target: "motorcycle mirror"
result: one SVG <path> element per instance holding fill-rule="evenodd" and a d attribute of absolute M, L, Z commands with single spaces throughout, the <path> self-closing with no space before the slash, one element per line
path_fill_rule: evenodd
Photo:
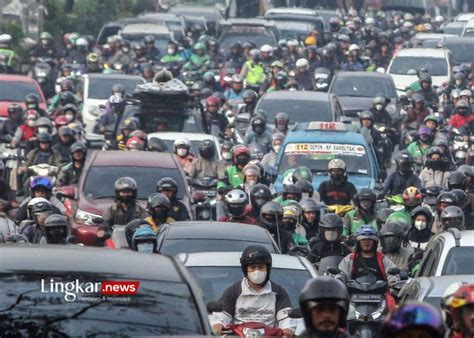
<path fill-rule="evenodd" d="M 250 115 L 247 113 L 241 113 L 236 116 L 236 121 L 242 123 L 250 123 Z"/>
<path fill-rule="evenodd" d="M 57 197 L 62 198 L 66 198 L 73 199 L 75 198 L 75 194 L 74 189 L 73 187 L 62 187 L 61 190 L 56 193 Z"/>
<path fill-rule="evenodd" d="M 380 170 L 378 174 L 380 180 L 382 181 L 386 179 L 387 177 L 387 172 L 384 170 Z"/>
<path fill-rule="evenodd" d="M 339 122 L 341 122 L 345 124 L 351 125 L 353 120 L 354 119 L 352 119 L 349 117 L 345 116 L 341 116 L 339 119 Z"/>
<path fill-rule="evenodd" d="M 340 273 L 340 270 L 338 268 L 334 267 L 329 267 L 328 266 L 327 271 L 333 275 L 336 275 Z"/>
<path fill-rule="evenodd" d="M 409 279 L 409 275 L 408 271 L 404 270 L 402 271 L 401 271 L 399 275 L 400 275 L 400 280 L 405 281 Z"/>
<path fill-rule="evenodd" d="M 394 267 L 394 268 L 389 269 L 387 273 L 390 275 L 397 275 L 401 273 L 399 272 L 401 272 L 399 268 Z"/>
<path fill-rule="evenodd" d="M 223 307 L 221 303 L 217 301 L 210 301 L 205 305 L 207 305 L 207 309 L 208 313 L 218 312 L 222 312 L 223 311 Z"/>
<path fill-rule="evenodd" d="M 302 312 L 300 308 L 294 308 L 289 311 L 288 316 L 289 318 L 296 319 L 302 318 L 303 316 Z"/>

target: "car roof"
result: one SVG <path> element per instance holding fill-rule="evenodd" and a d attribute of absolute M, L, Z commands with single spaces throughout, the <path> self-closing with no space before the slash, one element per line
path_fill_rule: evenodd
<path fill-rule="evenodd" d="M 121 151 L 115 150 L 117 151 L 96 151 L 92 153 L 94 157 L 91 162 L 91 166 L 125 166 L 146 167 L 169 168 L 177 168 L 177 163 L 172 154 L 166 153 L 134 151 L 128 152 Z"/>
<path fill-rule="evenodd" d="M 474 44 L 474 37 L 470 36 L 471 37 L 463 37 L 455 35 L 451 35 L 447 37 L 443 40 L 444 45 L 445 44 L 451 43 L 457 44 L 455 43 L 462 44 L 466 44 L 464 43 L 470 44 Z"/>
<path fill-rule="evenodd" d="M 405 48 L 407 49 L 402 49 L 397 53 L 395 57 L 400 56 L 406 56 L 423 57 L 430 58 L 428 57 L 439 58 L 445 58 L 447 53 L 448 53 L 448 50 L 443 48 Z"/>
<path fill-rule="evenodd" d="M 459 246 L 463 247 L 464 246 L 473 246 L 474 248 L 474 230 L 470 230 L 456 231 L 456 229 L 454 229 L 455 234 L 456 233 L 460 233 L 460 239 Z M 443 238 L 445 243 L 444 247 L 450 248 L 456 246 L 456 240 L 451 229 L 448 229 L 448 231 L 443 232 L 437 236 Z"/>
<path fill-rule="evenodd" d="M 186 138 L 192 141 L 213 140 L 214 142 L 218 142 L 218 138 L 215 136 L 210 134 L 198 133 L 194 133 L 172 132 L 155 132 L 153 133 L 149 133 L 148 136 L 149 139 L 154 137 L 166 140 L 175 140 L 177 139 Z"/>
<path fill-rule="evenodd" d="M 267 27 L 274 26 L 274 22 L 270 20 L 263 19 L 249 18 L 232 18 L 234 19 L 230 19 L 222 20 L 220 21 L 220 25 L 227 26 L 258 26 Z"/>
<path fill-rule="evenodd" d="M 318 11 L 313 9 L 305 8 L 285 7 L 279 7 L 277 8 L 273 8 L 269 9 L 265 12 L 265 16 L 273 14 L 288 14 L 305 15 L 309 15 L 314 16 L 318 15 Z"/>
<path fill-rule="evenodd" d="M 258 226 L 238 223 L 222 222 L 196 221 L 187 221 L 185 222 L 176 222 L 169 224 L 169 229 L 166 238 L 169 239 L 184 239 L 188 238 L 211 239 L 223 239 L 256 242 L 262 242 L 262 240 L 269 243 L 270 239 L 268 232 L 263 228 Z"/>
<path fill-rule="evenodd" d="M 149 23 L 132 23 L 134 24 L 129 24 L 123 27 L 121 31 L 121 34 L 140 34 L 144 33 L 158 35 L 169 35 L 169 30 L 167 26 L 163 24 Z"/>
<path fill-rule="evenodd" d="M 353 71 L 355 72 L 349 71 L 338 71 L 335 76 L 340 77 L 355 77 L 372 78 L 376 78 L 374 77 L 380 78 L 384 78 L 390 81 L 391 77 L 391 76 L 387 74 L 378 72 L 371 72 Z"/>
<path fill-rule="evenodd" d="M 278 100 L 304 100 L 323 101 L 328 102 L 330 97 L 328 93 L 323 92 L 307 91 L 294 91 L 283 90 L 270 92 L 265 93 L 260 100 L 269 100 L 273 99 Z"/>
<path fill-rule="evenodd" d="M 4 74 L 0 74 L 0 81 L 5 82 L 23 82 L 34 83 L 35 81 L 34 79 L 28 76 L 18 75 Z"/>
<path fill-rule="evenodd" d="M 176 257 L 187 267 L 208 266 L 214 266 L 241 267 L 240 262 L 241 252 L 208 252 L 190 253 L 180 254 Z M 303 265 L 298 257 L 280 254 L 272 254 L 272 268 L 277 268 L 297 270 L 306 270 L 306 267 Z"/>
<path fill-rule="evenodd" d="M 139 15 L 138 18 L 153 19 L 166 22 L 181 22 L 181 18 L 179 14 L 173 13 L 163 13 L 147 12 L 149 13 L 144 13 Z"/>
<path fill-rule="evenodd" d="M 0 246 L 0 273 L 14 273 L 18 274 L 39 272 L 88 274 L 93 273 L 104 275 L 113 275 L 119 278 L 130 277 L 151 280 L 181 282 L 182 278 L 177 271 L 175 263 L 172 258 L 160 255 L 146 255 L 128 250 L 112 250 L 104 248 L 89 247 L 74 245 L 31 245 L 10 244 Z"/>
<path fill-rule="evenodd" d="M 117 79 L 117 81 L 130 80 L 139 80 L 143 82 L 144 83 L 145 81 L 141 76 L 137 75 L 122 74 L 114 73 L 105 74 L 101 73 L 88 73 L 81 76 L 86 77 L 87 77 L 91 80 L 99 79 Z"/>
<path fill-rule="evenodd" d="M 366 146 L 368 143 L 362 134 L 357 132 L 349 131 L 340 131 L 318 130 L 306 130 L 304 126 L 309 124 L 303 123 L 296 126 L 302 129 L 293 130 L 289 133 L 285 139 L 284 144 L 294 143 L 299 142 L 326 142 L 330 141 L 330 143 L 341 143 L 358 144 Z"/>
<path fill-rule="evenodd" d="M 457 36 L 457 35 L 441 33 L 417 33 L 414 38 L 418 40 L 423 40 L 438 39 L 442 39 L 448 37 L 453 37 Z"/>
<path fill-rule="evenodd" d="M 462 22 L 469 21 L 474 18 L 474 13 L 461 13 L 455 18 L 455 22 Z"/>

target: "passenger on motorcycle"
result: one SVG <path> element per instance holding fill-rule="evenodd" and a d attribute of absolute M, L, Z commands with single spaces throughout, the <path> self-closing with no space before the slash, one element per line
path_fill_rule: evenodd
<path fill-rule="evenodd" d="M 51 214 L 46 219 L 44 223 L 44 237 L 46 244 L 65 244 L 68 236 L 68 224 L 67 217 L 63 215 Z"/>
<path fill-rule="evenodd" d="M 40 102 L 40 100 L 37 94 L 31 93 L 25 97 L 25 101 L 26 109 L 27 111 L 32 110 L 36 110 L 40 117 L 45 117 L 47 116 L 47 112 L 39 106 Z"/>
<path fill-rule="evenodd" d="M 346 165 L 344 161 L 339 159 L 333 159 L 328 164 L 328 170 L 330 179 L 322 182 L 318 189 L 321 201 L 328 205 L 348 205 L 357 192 L 355 186 L 347 180 Z"/>
<path fill-rule="evenodd" d="M 58 177 L 58 187 L 66 186 L 78 183 L 82 172 L 87 155 L 87 148 L 85 144 L 78 141 L 73 144 L 70 148 L 71 162 L 66 165 L 62 168 Z"/>
<path fill-rule="evenodd" d="M 149 254 L 157 252 L 157 233 L 147 224 L 143 224 L 138 228 L 134 231 L 132 239 L 131 249 L 138 252 L 145 253 L 149 253 Z"/>
<path fill-rule="evenodd" d="M 189 172 L 189 177 L 193 180 L 200 178 L 207 177 L 212 177 L 218 179 L 224 179 L 224 175 L 225 167 L 219 162 L 214 160 L 215 150 L 215 146 L 214 141 L 210 140 L 202 140 L 199 146 L 199 155 L 195 158 L 191 164 L 191 168 Z"/>
<path fill-rule="evenodd" d="M 294 184 L 286 184 L 288 185 L 284 185 L 284 188 L 282 194 L 273 200 L 281 205 L 285 205 L 285 202 L 290 201 L 294 201 L 298 202 L 301 200 L 302 196 L 302 192 L 299 187 L 298 187 Z"/>
<path fill-rule="evenodd" d="M 254 117 L 255 113 L 255 107 L 258 100 L 258 95 L 254 90 L 250 89 L 245 89 L 242 95 L 243 102 L 246 104 L 239 110 L 238 114 L 247 113 L 248 113 L 250 117 Z"/>
<path fill-rule="evenodd" d="M 402 193 L 405 189 L 411 186 L 414 186 L 421 189 L 421 182 L 419 177 L 413 173 L 413 159 L 407 151 L 401 151 L 398 155 L 396 159 L 396 170 L 390 174 L 384 183 L 384 188 L 382 194 L 384 196 L 398 195 Z"/>
<path fill-rule="evenodd" d="M 351 238 L 358 230 L 362 225 L 367 224 L 373 226 L 375 229 L 377 226 L 375 209 L 376 197 L 375 193 L 369 188 L 363 188 L 353 197 L 353 202 L 355 206 L 355 209 L 348 211 L 344 216 L 344 223 L 343 236 L 347 238 Z"/>
<path fill-rule="evenodd" d="M 126 144 L 130 137 L 130 134 L 134 131 L 138 129 L 137 123 L 135 119 L 133 118 L 126 118 L 122 123 L 120 127 L 120 132 L 117 136 L 116 138 L 117 148 L 119 150 L 126 150 Z"/>
<path fill-rule="evenodd" d="M 438 147 L 432 146 L 428 151 L 426 157 L 425 165 L 420 174 L 420 179 L 423 186 L 426 187 L 434 185 L 447 186 L 448 178 L 451 172 L 450 173 L 449 163 L 442 158 L 443 153 L 442 149 Z"/>
<path fill-rule="evenodd" d="M 470 104 L 463 100 L 459 100 L 456 105 L 454 112 L 449 121 L 449 125 L 455 128 L 459 129 L 464 127 L 467 128 L 471 128 L 474 121 L 474 116 L 472 116 Z"/>
<path fill-rule="evenodd" d="M 440 217 L 440 223 L 443 231 L 447 231 L 450 228 L 454 228 L 460 230 L 460 231 L 465 230 L 465 217 L 463 211 L 460 207 L 456 206 L 448 206 L 441 212 Z"/>
<path fill-rule="evenodd" d="M 76 141 L 74 137 L 75 135 L 73 130 L 66 126 L 62 126 L 58 131 L 58 138 L 57 143 L 53 145 L 52 149 L 57 151 L 61 156 L 64 162 L 67 163 L 71 162 L 71 158 L 70 149 L 72 145 Z"/>
<path fill-rule="evenodd" d="M 230 47 L 230 52 L 226 59 L 226 64 L 233 66 L 233 68 L 241 68 L 245 61 L 245 57 L 243 54 L 242 45 L 239 41 L 235 41 Z"/>
<path fill-rule="evenodd" d="M 452 323 L 448 337 L 451 338 L 466 338 L 474 336 L 474 285 L 470 284 L 460 286 L 455 293 L 448 297 L 444 303 L 444 309 L 449 313 Z"/>
<path fill-rule="evenodd" d="M 313 90 L 315 82 L 314 81 L 314 75 L 309 69 L 309 63 L 307 59 L 305 58 L 301 58 L 297 60 L 295 65 L 297 70 L 297 75 L 296 73 L 295 80 L 297 81 L 299 90 Z"/>
<path fill-rule="evenodd" d="M 54 40 L 52 35 L 48 32 L 42 32 L 40 35 L 40 43 L 35 46 L 31 53 L 31 60 L 33 63 L 36 62 L 36 59 L 41 57 L 44 58 L 49 58 L 56 59 L 59 55 L 58 51 L 54 45 Z"/>
<path fill-rule="evenodd" d="M 234 146 L 232 142 L 227 140 L 222 142 L 220 151 L 222 159 L 221 161 L 220 161 L 222 165 L 226 167 L 230 165 L 232 165 L 233 153 L 233 146 Z"/>
<path fill-rule="evenodd" d="M 45 244 L 44 234 L 44 228 L 45 220 L 53 213 L 51 205 L 49 201 L 44 198 L 38 197 L 30 200 L 27 205 L 27 219 L 23 220 L 19 226 L 18 234 L 26 236 L 29 243 L 40 244 L 40 243 Z"/>
<path fill-rule="evenodd" d="M 302 246 L 307 247 L 309 243 L 306 237 L 305 229 L 299 223 L 301 216 L 302 211 L 298 203 L 294 201 L 289 201 L 283 205 L 283 216 L 282 225 L 283 229 L 290 233 L 292 237 L 292 243 L 297 246 Z"/>
<path fill-rule="evenodd" d="M 252 143 L 259 143 L 265 145 L 269 149 L 272 141 L 272 137 L 270 133 L 266 130 L 266 126 L 267 120 L 265 114 L 261 113 L 257 113 L 255 117 L 252 118 L 251 124 L 251 128 L 247 132 L 244 138 L 244 142 L 247 146 Z"/>
<path fill-rule="evenodd" d="M 431 111 L 426 107 L 426 103 L 424 98 L 420 93 L 416 93 L 412 95 L 412 105 L 408 111 L 406 116 L 403 122 L 403 126 L 406 126 L 410 124 L 414 124 L 417 129 L 423 122 L 426 117 L 431 114 Z"/>
<path fill-rule="evenodd" d="M 406 236 L 405 229 L 406 228 L 405 224 L 398 221 L 392 222 L 385 222 L 380 231 L 380 238 L 381 250 L 391 261 L 395 263 L 400 270 L 407 270 L 410 256 L 413 254 L 414 250 L 405 240 Z"/>
<path fill-rule="evenodd" d="M 261 179 L 261 171 L 258 165 L 249 163 L 244 167 L 243 171 L 244 177 L 244 183 L 237 188 L 241 189 L 247 193 L 245 194 L 250 194 L 251 189 L 257 184 L 260 183 Z"/>
<path fill-rule="evenodd" d="M 273 201 L 269 201 L 261 207 L 260 212 L 259 220 L 258 224 L 262 227 L 269 231 L 275 241 L 283 254 L 288 253 L 292 243 L 292 237 L 290 233 L 283 229 L 282 225 L 283 217 L 283 207 L 279 204 Z"/>
<path fill-rule="evenodd" d="M 173 145 L 174 151 L 175 154 L 177 159 L 180 163 L 186 173 L 189 173 L 191 164 L 194 159 L 195 159 L 195 155 L 194 154 L 190 152 L 191 144 L 191 143 L 188 138 L 184 137 L 183 138 L 179 138 L 175 140 Z"/>
<path fill-rule="evenodd" d="M 3 121 L 0 131 L 0 138 L 2 142 L 11 142 L 13 139 L 18 128 L 22 125 L 23 121 L 22 116 L 23 118 L 23 109 L 18 103 L 13 103 L 8 106 L 8 118 Z"/>
<path fill-rule="evenodd" d="M 301 224 L 304 228 L 306 233 L 306 238 L 309 240 L 314 237 L 318 235 L 319 231 L 318 225 L 320 221 L 321 215 L 321 204 L 312 198 L 308 197 L 304 197 L 306 198 L 302 198 L 299 204 L 302 210 Z"/>
<path fill-rule="evenodd" d="M 224 201 L 224 206 L 227 211 L 227 215 L 220 218 L 219 221 L 224 222 L 231 222 L 249 224 L 255 224 L 257 223 L 256 219 L 250 216 L 250 210 L 248 207 L 248 203 L 249 203 L 247 195 L 243 190 L 238 189 L 234 189 L 225 194 Z"/>
<path fill-rule="evenodd" d="M 306 338 L 347 338 L 346 327 L 347 325 L 346 320 L 349 307 L 349 302 L 350 296 L 346 286 L 340 281 L 331 277 L 322 276 L 317 278 L 309 280 L 305 285 L 301 292 L 299 301 L 305 324 L 306 330 L 298 336 Z"/>
<path fill-rule="evenodd" d="M 432 106 L 432 105 L 437 107 L 438 105 L 438 97 L 437 93 L 433 90 L 432 85 L 432 79 L 430 74 L 428 73 L 422 72 L 419 77 L 420 89 L 417 93 L 421 94 L 424 98 L 427 105 Z"/>
<path fill-rule="evenodd" d="M 274 132 L 277 133 L 281 133 L 286 136 L 289 130 L 289 117 L 287 113 L 283 112 L 280 112 L 275 115 L 274 128 Z"/>
<path fill-rule="evenodd" d="M 34 149 L 29 152 L 26 156 L 26 161 L 24 165 L 20 168 L 22 172 L 27 172 L 29 166 L 45 163 L 57 167 L 61 167 L 64 161 L 60 153 L 56 150 L 52 148 L 52 136 L 46 132 L 40 132 L 37 137 L 38 142 L 38 146 Z"/>
<path fill-rule="evenodd" d="M 286 136 L 282 133 L 278 132 L 273 134 L 271 137 L 272 138 L 271 145 L 271 150 L 265 154 L 263 158 L 262 159 L 261 164 L 263 168 L 272 168 L 275 166 L 278 154 L 279 151 Z"/>
<path fill-rule="evenodd" d="M 225 170 L 225 178 L 223 182 L 219 182 L 218 189 L 224 189 L 228 186 L 233 188 L 237 188 L 244 183 L 244 177 L 243 170 L 245 166 L 249 163 L 250 159 L 250 153 L 249 149 L 245 146 L 241 145 L 235 145 L 233 151 L 233 166 L 228 166 Z"/>
<path fill-rule="evenodd" d="M 270 280 L 270 276 L 272 265 L 272 257 L 266 248 L 258 245 L 251 245 L 244 250 L 240 259 L 242 270 L 245 277 L 241 280 L 236 282 L 226 289 L 219 300 L 223 307 L 223 311 L 218 313 L 213 313 L 213 320 L 211 323 L 216 334 L 220 335 L 221 331 L 226 325 L 231 323 L 260 322 L 273 327 L 280 327 L 283 331 L 285 336 L 289 337 L 293 336 L 295 328 L 292 320 L 288 317 L 288 313 L 291 308 L 291 302 L 285 289 Z"/>
<path fill-rule="evenodd" d="M 24 123 L 18 126 L 12 139 L 11 142 L 12 147 L 16 147 L 25 142 L 32 141 L 36 140 L 36 134 L 35 123 L 39 116 L 36 111 L 26 111 L 24 119 Z"/>
<path fill-rule="evenodd" d="M 173 178 L 169 177 L 164 177 L 158 181 L 156 187 L 156 191 L 165 195 L 169 199 L 170 203 L 170 207 L 169 216 L 176 221 L 183 221 L 191 219 L 188 210 L 184 204 L 177 198 L 178 188 L 177 182 Z"/>

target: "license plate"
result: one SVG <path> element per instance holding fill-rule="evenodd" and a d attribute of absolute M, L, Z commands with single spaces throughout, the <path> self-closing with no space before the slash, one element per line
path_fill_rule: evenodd
<path fill-rule="evenodd" d="M 382 295 L 374 294 L 353 294 L 351 298 L 352 301 L 359 302 L 380 302 L 382 299 Z"/>

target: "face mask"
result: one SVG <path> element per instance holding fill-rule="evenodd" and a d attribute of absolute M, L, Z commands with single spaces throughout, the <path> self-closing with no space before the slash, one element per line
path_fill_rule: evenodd
<path fill-rule="evenodd" d="M 287 127 L 286 125 L 282 124 L 278 124 L 277 126 L 277 130 L 283 133 L 286 131 Z"/>
<path fill-rule="evenodd" d="M 367 211 L 371 209 L 373 204 L 372 203 L 372 202 L 367 200 L 364 200 L 360 201 L 360 206 L 363 210 Z"/>
<path fill-rule="evenodd" d="M 337 183 L 339 183 L 343 181 L 344 180 L 344 176 L 343 175 L 335 174 L 331 174 L 330 176 L 332 180 L 333 180 Z"/>
<path fill-rule="evenodd" d="M 426 222 L 421 220 L 416 220 L 414 224 L 415 228 L 419 230 L 420 231 L 425 229 L 426 227 Z"/>
<path fill-rule="evenodd" d="M 74 119 L 74 115 L 72 114 L 65 114 L 65 117 L 69 123 L 71 121 Z"/>
<path fill-rule="evenodd" d="M 280 149 L 281 149 L 281 145 L 274 145 L 273 148 L 275 152 L 275 153 L 279 153 Z"/>
<path fill-rule="evenodd" d="M 423 134 L 421 135 L 420 136 L 420 140 L 424 142 L 425 142 L 429 141 L 430 137 L 429 135 Z"/>
<path fill-rule="evenodd" d="M 35 120 L 29 120 L 28 119 L 27 124 L 29 127 L 34 127 L 35 123 Z"/>
<path fill-rule="evenodd" d="M 251 187 L 257 184 L 258 183 L 257 180 L 246 180 L 247 185 Z"/>
<path fill-rule="evenodd" d="M 261 284 L 265 281 L 267 274 L 267 272 L 265 271 L 261 271 L 258 270 L 248 273 L 248 278 L 252 283 L 257 284 Z"/>
<path fill-rule="evenodd" d="M 167 51 L 168 54 L 174 54 L 175 53 L 175 49 L 171 48 L 168 48 Z"/>
<path fill-rule="evenodd" d="M 255 133 L 260 134 L 262 134 L 264 131 L 264 127 L 262 126 L 256 125 L 258 126 L 254 126 L 253 128 Z"/>
<path fill-rule="evenodd" d="M 43 133 L 48 133 L 48 128 L 46 127 L 39 127 L 38 130 L 38 134 Z"/>
<path fill-rule="evenodd" d="M 176 150 L 178 156 L 183 157 L 185 157 L 187 155 L 188 151 L 187 149 L 179 148 L 181 149 L 177 149 L 177 152 Z"/>
<path fill-rule="evenodd" d="M 232 153 L 228 152 L 222 152 L 222 155 L 223 159 L 228 160 L 230 160 L 232 157 Z"/>
<path fill-rule="evenodd" d="M 463 82 L 462 80 L 457 80 L 455 81 L 456 85 L 460 86 Z"/>
<path fill-rule="evenodd" d="M 137 250 L 138 252 L 147 253 L 153 253 L 154 246 L 153 243 L 139 243 L 141 244 L 137 244 Z"/>
<path fill-rule="evenodd" d="M 337 231 L 331 230 L 327 230 L 325 231 L 324 232 L 324 237 L 326 241 L 330 241 L 331 242 L 337 240 L 338 236 L 338 235 Z"/>
<path fill-rule="evenodd" d="M 122 51 L 125 53 L 127 53 L 129 50 L 129 48 L 125 47 L 121 49 L 123 50 Z"/>
<path fill-rule="evenodd" d="M 375 106 L 376 110 L 382 110 L 383 109 L 383 105 L 382 104 L 378 104 L 376 105 Z"/>

